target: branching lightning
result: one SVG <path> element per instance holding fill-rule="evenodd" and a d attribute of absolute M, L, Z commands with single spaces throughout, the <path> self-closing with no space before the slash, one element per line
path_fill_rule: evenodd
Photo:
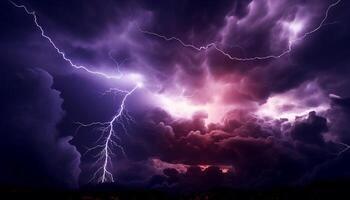
<path fill-rule="evenodd" d="M 288 48 L 284 51 L 277 55 L 273 55 L 250 57 L 236 57 L 231 55 L 227 52 L 219 47 L 216 43 L 210 43 L 204 46 L 197 46 L 193 44 L 190 44 L 185 42 L 179 38 L 175 37 L 168 37 L 154 32 L 143 30 L 139 27 L 138 27 L 140 32 L 163 39 L 166 41 L 175 41 L 179 43 L 184 47 L 191 48 L 197 51 L 201 51 L 206 50 L 213 48 L 220 53 L 226 57 L 231 60 L 244 61 L 264 60 L 269 59 L 277 59 L 282 57 L 288 54 L 292 51 L 293 47 L 294 44 L 299 41 L 304 39 L 308 36 L 320 30 L 323 26 L 328 25 L 325 23 L 328 18 L 329 13 L 331 9 L 339 4 L 342 0 L 337 0 L 336 2 L 328 6 L 327 10 L 326 8 L 325 16 L 317 27 L 292 40 L 291 39 L 288 43 Z"/>
<path fill-rule="evenodd" d="M 120 141 L 120 137 L 119 137 L 115 127 L 118 124 L 124 132 L 127 133 L 127 128 L 125 127 L 125 123 L 129 123 L 134 120 L 128 115 L 125 109 L 125 104 L 128 97 L 130 95 L 140 86 L 136 85 L 131 91 L 125 91 L 113 88 L 106 92 L 117 93 L 123 93 L 124 95 L 121 102 L 117 112 L 110 121 L 104 122 L 95 122 L 87 124 L 80 123 L 78 128 L 85 127 L 97 127 L 101 132 L 101 137 L 97 141 L 98 144 L 102 139 L 102 144 L 89 148 L 87 152 L 89 152 L 93 150 L 97 150 L 99 152 L 96 154 L 97 160 L 95 161 L 95 165 L 101 165 L 95 172 L 91 180 L 95 180 L 102 183 L 107 182 L 114 182 L 113 174 L 111 173 L 110 169 L 112 166 L 112 156 L 115 149 L 119 149 L 125 157 L 126 155 L 123 148 L 117 141 Z"/>
<path fill-rule="evenodd" d="M 91 148 L 89 148 L 87 152 L 94 150 L 98 151 L 96 158 L 95 165 L 101 165 L 95 172 L 91 180 L 93 180 L 101 183 L 108 182 L 114 182 L 113 175 L 111 171 L 112 164 L 112 160 L 111 156 L 114 155 L 114 150 L 118 149 L 125 155 L 124 148 L 117 142 L 121 140 L 116 130 L 116 126 L 119 126 L 126 134 L 127 132 L 126 125 L 133 121 L 130 115 L 126 112 L 125 106 L 127 99 L 135 90 L 143 86 L 142 82 L 139 80 L 134 80 L 135 84 L 136 84 L 134 88 L 129 91 L 116 88 L 109 89 L 106 93 L 123 94 L 122 100 L 117 112 L 110 121 L 104 122 L 93 122 L 88 124 L 78 123 L 79 125 L 78 130 L 83 127 L 97 127 L 97 129 L 101 131 L 101 137 L 96 141 L 97 145 Z M 92 70 L 87 67 L 80 65 L 75 64 L 69 57 L 68 59 L 66 55 L 54 42 L 45 32 L 42 26 L 38 23 L 38 19 L 35 11 L 29 11 L 26 6 L 17 4 L 12 1 L 10 1 L 15 7 L 19 8 L 23 8 L 28 15 L 31 15 L 36 26 L 40 31 L 42 37 L 48 40 L 51 45 L 64 60 L 68 62 L 70 66 L 74 68 L 83 70 L 93 75 L 94 75 L 109 79 L 121 79 L 123 76 L 119 69 L 119 63 L 110 55 L 111 59 L 117 64 L 117 68 L 119 75 L 110 75 L 106 73 Z"/>
<path fill-rule="evenodd" d="M 111 60 L 115 63 L 116 67 L 116 71 L 117 71 L 119 75 L 120 73 L 120 78 L 123 76 L 125 75 L 121 72 L 120 67 L 123 63 L 127 61 L 129 59 L 125 59 L 120 62 L 119 62 L 112 56 L 112 52 L 109 52 L 109 56 Z"/>
<path fill-rule="evenodd" d="M 77 131 L 82 128 L 97 128 L 101 134 L 94 147 L 89 148 L 86 152 L 97 152 L 96 156 L 96 160 L 94 164 L 97 168 L 93 175 L 91 180 L 102 183 L 107 182 L 114 182 L 114 179 L 112 169 L 112 160 L 115 150 L 119 150 L 124 156 L 125 154 L 122 144 L 120 145 L 121 138 L 119 133 L 122 132 L 127 133 L 127 125 L 133 121 L 131 117 L 127 112 L 125 108 L 128 97 L 134 93 L 137 89 L 142 87 L 143 85 L 141 81 L 135 80 L 135 86 L 130 90 L 123 90 L 116 88 L 110 88 L 105 94 L 109 93 L 122 95 L 122 100 L 115 114 L 110 121 L 103 122 L 79 123 Z M 160 38 L 166 41 L 175 41 L 179 43 L 184 47 L 193 49 L 197 51 L 204 51 L 212 48 L 231 60 L 244 61 L 264 60 L 269 59 L 275 59 L 283 57 L 291 52 L 295 43 L 320 30 L 326 23 L 330 11 L 334 7 L 340 4 L 341 0 L 337 0 L 334 4 L 329 5 L 322 20 L 319 25 L 310 31 L 304 33 L 300 36 L 289 41 L 287 49 L 277 55 L 270 55 L 258 57 L 235 57 L 219 47 L 216 43 L 210 43 L 204 46 L 197 46 L 193 44 L 189 44 L 176 37 L 169 37 L 156 33 L 140 29 L 142 33 Z M 38 28 L 43 38 L 45 38 L 61 57 L 73 68 L 82 70 L 90 74 L 108 79 L 120 79 L 125 76 L 120 72 L 119 65 L 110 54 L 111 59 L 117 64 L 117 70 L 118 74 L 111 75 L 100 71 L 93 70 L 89 67 L 76 64 L 69 58 L 65 54 L 46 33 L 43 28 L 39 23 L 35 11 L 29 11 L 25 5 L 19 5 L 11 1 L 9 2 L 16 7 L 24 9 L 25 12 L 32 17 L 36 27 Z M 350 149 L 350 145 L 343 143 L 338 143 L 344 147 L 337 155 L 339 156 Z"/>
<path fill-rule="evenodd" d="M 16 7 L 19 8 L 23 8 L 27 14 L 32 16 L 35 24 L 40 31 L 42 37 L 48 40 L 48 41 L 51 45 L 63 59 L 69 63 L 71 67 L 75 67 L 74 68 L 83 70 L 91 74 L 97 75 L 109 79 L 119 79 L 122 77 L 119 75 L 111 75 L 98 71 L 96 71 L 92 70 L 85 66 L 81 65 L 74 64 L 74 62 L 69 58 L 67 58 L 66 54 L 61 50 L 59 48 L 54 42 L 45 32 L 42 26 L 38 23 L 38 19 L 36 14 L 35 11 L 29 11 L 27 7 L 24 5 L 19 5 L 13 2 L 14 1 L 9 1 Z"/>
<path fill-rule="evenodd" d="M 346 144 L 342 142 L 337 142 L 335 143 L 344 147 L 344 148 L 335 155 L 340 156 L 344 153 L 350 150 L 350 145 Z"/>

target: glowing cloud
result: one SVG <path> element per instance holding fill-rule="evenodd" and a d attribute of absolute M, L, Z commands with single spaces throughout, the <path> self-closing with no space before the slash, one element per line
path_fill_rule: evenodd
<path fill-rule="evenodd" d="M 330 108 L 330 102 L 327 95 L 322 92 L 318 85 L 314 82 L 310 82 L 303 85 L 298 88 L 289 91 L 284 93 L 272 96 L 268 99 L 266 103 L 260 106 L 256 114 L 263 117 L 280 118 L 285 118 L 292 121 L 298 116 L 306 116 L 309 112 L 314 111 L 318 113 L 323 112 Z M 301 95 L 304 98 L 300 98 Z"/>
<path fill-rule="evenodd" d="M 159 105 L 172 115 L 176 117 L 186 118 L 190 118 L 194 113 L 201 111 L 207 112 L 208 110 L 206 106 L 204 105 L 199 105 L 191 103 L 188 99 L 182 96 L 174 96 L 174 97 L 163 95 L 157 95 L 157 96 L 159 100 Z"/>

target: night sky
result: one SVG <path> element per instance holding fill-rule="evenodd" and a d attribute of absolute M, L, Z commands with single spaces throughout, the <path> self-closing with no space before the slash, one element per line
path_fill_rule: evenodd
<path fill-rule="evenodd" d="M 212 187 L 258 188 L 303 185 L 322 180 L 350 180 L 350 25 L 350 1 L 338 0 L 166 0 L 72 0 L 13 0 L 0 2 L 0 107 L 0 185 L 39 187 L 77 188 L 90 184 L 109 183 L 131 188 L 138 187 L 163 189 L 171 191 L 205 189 Z"/>

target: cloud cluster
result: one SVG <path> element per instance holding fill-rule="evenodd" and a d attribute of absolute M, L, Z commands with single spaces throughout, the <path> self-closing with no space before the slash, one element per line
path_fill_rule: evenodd
<path fill-rule="evenodd" d="M 232 175 L 230 180 L 235 182 L 236 186 L 253 185 L 262 186 L 297 183 L 309 171 L 326 160 L 335 158 L 336 149 L 331 148 L 335 144 L 325 141 L 324 136 L 328 131 L 327 120 L 311 111 L 307 116 L 298 118 L 294 123 L 283 120 L 262 119 L 250 114 L 243 110 L 234 110 L 227 115 L 223 124 L 211 124 L 206 127 L 204 123 L 203 115 L 194 116 L 192 120 L 174 120 L 169 116 L 163 120 L 159 120 L 158 116 L 167 115 L 158 110 L 153 113 L 154 118 L 148 118 L 149 121 L 133 134 L 130 144 L 126 144 L 130 158 L 141 159 L 156 158 L 168 163 L 198 166 L 205 165 L 218 166 L 227 165 L 231 166 L 230 173 L 225 175 Z M 140 151 L 143 151 L 143 158 L 140 158 Z"/>
<path fill-rule="evenodd" d="M 121 135 L 129 159 L 118 158 L 115 173 L 122 181 L 140 184 L 150 179 L 150 185 L 157 187 L 177 185 L 183 187 L 210 182 L 233 186 L 262 186 L 298 183 L 317 178 L 346 176 L 345 167 L 349 164 L 347 151 L 340 155 L 334 155 L 344 148 L 339 142 L 349 144 L 350 140 L 347 124 L 349 120 L 349 101 L 345 97 L 350 96 L 348 75 L 350 30 L 347 24 L 349 2 L 343 1 L 331 9 L 323 27 L 312 34 L 305 36 L 307 32 L 314 30 L 324 19 L 328 6 L 335 1 L 322 1 L 252 0 L 188 1 L 184 0 L 154 1 L 147 0 L 117 1 L 108 0 L 101 3 L 90 1 L 82 3 L 77 1 L 56 2 L 26 1 L 30 8 L 37 11 L 39 21 L 47 32 L 75 63 L 83 64 L 92 69 L 118 74 L 111 56 L 120 63 L 122 73 L 135 72 L 144 76 L 144 89 L 129 99 L 127 107 L 138 122 L 130 127 L 130 135 Z M 74 127 L 68 124 L 72 121 L 100 121 L 111 118 L 115 110 L 115 99 L 105 100 L 98 95 L 110 86 L 115 88 L 117 83 L 95 78 L 78 70 L 72 70 L 40 36 L 29 18 L 16 8 L 3 5 L 14 24 L 2 21 L 0 25 L 7 31 L 0 40 L 4 46 L 0 51 L 11 65 L 39 66 L 54 75 L 53 84 L 48 74 L 37 70 L 31 71 L 6 69 L 1 80 L 4 84 L 5 94 L 13 96 L 2 103 L 5 108 L 2 133 L 10 143 L 1 146 L 14 153 L 5 155 L 8 162 L 16 160 L 19 166 L 25 164 L 32 155 L 40 157 L 40 163 L 52 179 L 63 184 L 74 184 L 65 182 L 70 177 L 76 180 L 78 155 L 67 139 L 57 139 L 63 135 L 74 135 Z M 193 114 L 192 118 L 175 117 L 153 99 L 155 95 L 173 96 L 180 95 L 194 105 L 210 106 L 210 112 Z M 289 43 L 293 43 L 289 53 L 280 58 L 245 61 L 231 59 L 213 47 L 200 51 L 182 44 L 177 40 L 170 40 L 143 33 L 140 29 L 169 37 L 176 37 L 185 43 L 197 47 L 215 43 L 218 48 L 234 57 L 243 58 L 262 57 L 270 55 L 277 56 L 289 49 Z M 87 143 L 94 143 L 96 135 L 83 133 L 74 136 L 74 144 L 80 152 L 85 152 Z M 91 177 L 91 160 L 84 158 L 81 164 L 83 184 Z M 56 136 L 56 125 L 62 118 L 61 101 L 56 91 L 50 88 L 52 84 L 55 89 L 59 90 L 64 101 L 63 107 L 67 113 Z M 35 165 L 27 168 L 44 178 L 37 183 L 49 182 Z M 157 159 L 175 169 L 160 169 L 152 159 Z M 20 148 L 33 149 L 25 160 L 21 160 Z M 206 117 L 211 118 L 213 113 L 220 116 L 218 121 L 206 122 Z M 58 169 L 56 157 L 67 165 L 62 169 Z M 220 166 L 232 166 L 228 172 L 222 173 Z M 13 170 L 19 168 L 11 167 L 0 171 Z M 26 133 L 22 143 L 17 143 L 20 139 Z M 212 167 L 201 170 L 203 165 Z M 4 176 L 5 182 L 10 180 L 8 176 Z M 181 172 L 184 167 L 193 166 Z M 334 94 L 330 100 L 328 94 Z M 23 181 L 19 178 L 13 182 Z M 295 40 L 303 36 L 303 40 Z M 22 175 L 28 179 L 34 178 Z"/>

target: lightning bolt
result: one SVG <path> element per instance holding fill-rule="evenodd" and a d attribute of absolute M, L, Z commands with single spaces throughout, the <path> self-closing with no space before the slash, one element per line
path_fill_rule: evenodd
<path fill-rule="evenodd" d="M 125 91 L 114 88 L 107 91 L 109 93 L 124 93 L 122 100 L 117 112 L 110 121 L 104 122 L 95 122 L 87 124 L 79 123 L 78 129 L 85 127 L 97 127 L 101 132 L 101 137 L 97 140 L 97 144 L 101 139 L 103 144 L 99 144 L 93 147 L 88 149 L 86 153 L 96 149 L 98 152 L 96 155 L 97 159 L 94 165 L 102 164 L 95 172 L 91 180 L 89 181 L 96 180 L 101 183 L 108 182 L 114 182 L 113 174 L 111 173 L 110 169 L 112 166 L 112 160 L 111 155 L 114 155 L 113 150 L 116 148 L 120 150 L 125 157 L 126 155 L 123 148 L 117 141 L 120 141 L 120 137 L 119 137 L 115 127 L 118 124 L 126 134 L 127 130 L 124 123 L 128 123 L 133 120 L 126 111 L 125 104 L 127 99 L 136 89 L 141 86 L 137 85 L 130 91 Z"/>
<path fill-rule="evenodd" d="M 340 156 L 347 151 L 349 151 L 350 149 L 350 145 L 346 144 L 342 142 L 337 142 L 335 143 L 344 147 L 344 148 L 336 154 L 338 157 Z"/>
<path fill-rule="evenodd" d="M 115 63 L 117 69 L 116 69 L 118 73 L 119 75 L 120 73 L 120 77 L 124 76 L 124 74 L 120 71 L 120 67 L 123 63 L 127 61 L 128 59 L 121 60 L 123 61 L 119 63 L 112 55 L 112 52 L 109 52 L 109 56 L 111 60 Z"/>
<path fill-rule="evenodd" d="M 14 1 L 9 1 L 11 4 L 18 8 L 20 8 L 24 9 L 27 14 L 32 16 L 34 22 L 36 26 L 40 31 L 43 38 L 47 39 L 47 40 L 56 51 L 64 60 L 70 64 L 70 66 L 74 68 L 83 70 L 91 74 L 96 75 L 109 79 L 120 79 L 121 77 L 121 75 L 111 75 L 98 71 L 96 71 L 92 70 L 85 66 L 81 65 L 74 64 L 74 63 L 71 59 L 67 57 L 65 53 L 61 50 L 59 48 L 54 42 L 45 32 L 42 26 L 38 23 L 38 19 L 36 14 L 35 11 L 29 11 L 25 5 L 19 5 L 13 2 Z"/>
<path fill-rule="evenodd" d="M 337 1 L 328 6 L 326 10 L 324 18 L 322 20 L 319 25 L 310 31 L 307 32 L 300 36 L 295 39 L 289 41 L 288 44 L 288 48 L 284 51 L 277 55 L 270 55 L 259 57 L 260 56 L 252 57 L 236 57 L 231 55 L 227 52 L 220 48 L 218 46 L 216 43 L 210 43 L 204 46 L 197 46 L 193 44 L 190 44 L 185 42 L 179 38 L 175 37 L 169 37 L 153 32 L 145 30 L 144 30 L 139 27 L 138 28 L 140 32 L 146 34 L 160 38 L 166 41 L 175 41 L 179 43 L 184 47 L 191 48 L 197 51 L 201 51 L 206 50 L 213 48 L 220 53 L 226 57 L 231 60 L 242 61 L 253 61 L 257 60 L 276 59 L 280 58 L 288 54 L 292 51 L 293 47 L 294 44 L 299 41 L 304 39 L 308 36 L 318 31 L 324 26 L 329 14 L 330 10 L 334 7 L 338 5 L 342 0 L 337 0 Z"/>
<path fill-rule="evenodd" d="M 123 94 L 122 100 L 117 112 L 110 121 L 104 122 L 94 122 L 87 124 L 85 124 L 78 122 L 79 126 L 78 125 L 77 131 L 84 126 L 89 128 L 94 127 L 101 131 L 101 137 L 95 142 L 100 143 L 93 147 L 88 149 L 87 153 L 94 150 L 98 151 L 97 155 L 95 155 L 97 158 L 94 165 L 98 165 L 101 164 L 101 166 L 97 168 L 91 180 L 95 180 L 100 183 L 109 182 L 114 182 L 113 175 L 111 171 L 112 164 L 112 160 L 111 156 L 114 155 L 113 150 L 116 148 L 120 150 L 124 156 L 125 154 L 124 148 L 117 142 L 121 140 L 116 129 L 117 124 L 127 134 L 127 129 L 125 124 L 129 124 L 133 120 L 126 110 L 125 105 L 128 97 L 133 94 L 135 90 L 142 87 L 144 85 L 138 81 L 135 86 L 129 91 L 116 88 L 111 88 L 103 94 L 111 93 L 116 94 Z M 61 57 L 73 68 L 83 70 L 93 75 L 99 76 L 108 79 L 121 79 L 123 76 L 119 69 L 119 63 L 112 57 L 111 53 L 109 54 L 111 59 L 116 63 L 119 75 L 111 75 L 98 71 L 91 70 L 87 67 L 80 65 L 74 64 L 74 62 L 69 58 L 66 55 L 45 32 L 42 26 L 38 23 L 38 19 L 35 11 L 29 11 L 25 5 L 19 5 L 10 0 L 11 4 L 18 8 L 24 9 L 27 14 L 33 17 L 33 20 L 36 26 L 40 31 L 42 37 L 46 39 Z"/>
<path fill-rule="evenodd" d="M 128 114 L 125 108 L 125 105 L 128 98 L 138 88 L 142 87 L 142 83 L 138 82 L 131 90 L 121 90 L 117 88 L 112 88 L 105 93 L 123 94 L 121 103 L 116 113 L 109 122 L 93 122 L 88 124 L 78 123 L 79 125 L 77 131 L 81 128 L 85 127 L 87 128 L 96 127 L 101 133 L 100 138 L 95 142 L 99 143 L 93 147 L 88 149 L 87 153 L 95 150 L 97 151 L 95 165 L 99 166 L 93 175 L 91 180 L 95 180 L 102 183 L 107 182 L 114 182 L 114 178 L 111 170 L 112 166 L 112 158 L 115 149 L 119 149 L 125 156 L 124 148 L 120 145 L 120 138 L 117 130 L 118 126 L 127 134 L 126 124 L 133 120 Z M 316 28 L 289 42 L 288 49 L 287 49 L 278 55 L 271 55 L 260 57 L 235 57 L 226 52 L 222 49 L 218 47 L 216 43 L 211 43 L 204 46 L 196 46 L 192 44 L 188 44 L 176 37 L 168 37 L 152 32 L 143 30 L 139 28 L 142 33 L 155 36 L 163 39 L 167 41 L 178 41 L 182 46 L 199 51 L 207 50 L 213 48 L 220 53 L 232 60 L 245 61 L 262 60 L 276 58 L 280 58 L 292 51 L 294 43 L 305 38 L 310 35 L 320 30 L 324 26 L 329 14 L 330 10 L 342 1 L 338 0 L 327 8 L 324 18 Z M 43 28 L 39 23 L 35 11 L 29 11 L 26 6 L 17 4 L 12 1 L 9 2 L 17 8 L 22 8 L 28 15 L 32 16 L 34 23 L 39 30 L 43 38 L 45 38 L 61 57 L 72 67 L 76 69 L 82 70 L 88 73 L 108 79 L 120 79 L 124 76 L 119 70 L 119 64 L 117 64 L 119 75 L 112 75 L 99 71 L 92 70 L 88 67 L 76 64 L 69 58 L 65 54 L 46 33 Z M 350 150 L 350 145 L 342 144 L 345 148 L 337 154 L 340 155 L 346 151 Z"/>

